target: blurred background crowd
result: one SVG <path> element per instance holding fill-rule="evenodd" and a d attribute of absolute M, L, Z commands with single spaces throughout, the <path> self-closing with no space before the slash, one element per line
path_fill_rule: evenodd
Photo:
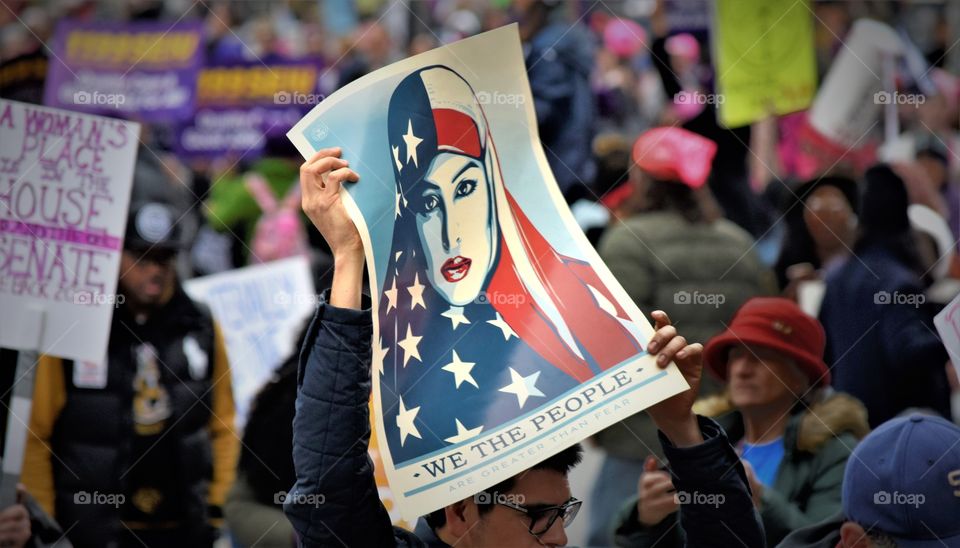
<path fill-rule="evenodd" d="M 752 296 L 784 296 L 825 328 L 824 361 L 830 369 L 802 382 L 802 396 L 777 386 L 778 379 L 741 368 L 719 371 L 703 388 L 702 414 L 743 413 L 734 429 L 755 454 L 756 482 L 779 494 L 767 501 L 764 520 L 771 543 L 839 508 L 839 478 L 821 491 L 809 487 L 838 470 L 813 466 L 798 455 L 831 451 L 843 463 L 860 436 L 887 420 L 914 408 L 953 419 L 960 416 L 960 386 L 949 356 L 934 327 L 932 317 L 960 292 L 960 132 L 960 3 L 944 1 L 868 0 L 798 2 L 811 24 L 817 91 L 809 107 L 727 128 L 718 121 L 718 106 L 724 101 L 712 45 L 714 6 L 709 0 L 274 0 L 36 0 L 2 0 L 0 11 L 0 98 L 50 105 L 49 72 L 64 62 L 52 46 L 63 23 L 154 22 L 160 30 L 194 22 L 202 39 L 196 103 L 191 114 L 177 121 L 145 117 L 130 109 L 118 116 L 142 123 L 132 203 L 161 202 L 174 209 L 181 251 L 174 261 L 178 279 L 185 280 L 297 255 L 308 255 L 317 292 L 330 285 L 332 261 L 322 239 L 299 211 L 298 170 L 302 160 L 284 134 L 303 114 L 339 88 L 390 63 L 508 23 L 518 22 L 546 158 L 579 224 L 641 311 L 665 309 L 688 340 L 706 342 L 730 324 L 736 310 Z M 224 501 L 231 541 L 241 546 L 291 544 L 293 535 L 274 497 L 293 483 L 289 428 L 295 395 L 296 359 L 289 359 L 260 394 L 242 435 L 237 482 Z M 637 494 L 637 481 L 645 471 L 655 472 L 659 449 L 652 423 L 641 414 L 594 437 L 585 468 L 574 480 L 590 495 L 573 540 L 586 545 L 654 543 L 611 534 L 616 511 Z M 672 142 L 644 142 L 642 135 L 661 127 L 685 129 L 714 143 L 704 184 L 684 181 L 685 148 L 681 142 L 660 165 L 643 151 Z M 781 437 L 816 420 L 826 428 L 805 446 L 805 435 L 773 459 L 794 464 L 764 469 L 767 437 L 751 438 L 750 431 L 781 422 Z M 259 95 L 252 81 L 216 73 L 226 66 L 251 71 L 296 67 L 308 76 L 301 86 L 282 74 Z M 736 376 L 756 394 L 732 393 L 726 383 Z M 653 511 L 646 525 L 661 525 L 674 507 Z M 896 59 L 877 54 L 887 39 L 896 41 Z M 772 54 L 793 55 L 789 42 Z"/>

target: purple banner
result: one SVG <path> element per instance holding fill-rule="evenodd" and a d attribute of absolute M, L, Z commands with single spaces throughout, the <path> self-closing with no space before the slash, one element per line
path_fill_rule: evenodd
<path fill-rule="evenodd" d="M 187 119 L 192 116 L 195 104 L 196 79 L 203 60 L 203 30 L 201 22 L 157 23 L 83 23 L 65 20 L 56 27 L 44 99 L 46 105 L 84 112 L 127 117 L 148 121 L 166 121 Z"/>
<path fill-rule="evenodd" d="M 249 158 L 261 154 L 267 139 L 283 137 L 306 113 L 324 98 L 319 85 L 322 62 L 313 58 L 297 61 L 285 61 L 266 64 L 254 61 L 205 67 L 200 72 L 197 83 L 196 111 L 192 119 L 181 125 L 177 135 L 178 153 L 194 157 L 241 156 Z"/>

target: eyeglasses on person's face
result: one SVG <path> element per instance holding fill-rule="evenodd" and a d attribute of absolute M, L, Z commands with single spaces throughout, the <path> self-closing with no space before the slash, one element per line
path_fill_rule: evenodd
<path fill-rule="evenodd" d="M 531 520 L 528 529 L 531 534 L 538 538 L 550 530 L 558 518 L 562 519 L 564 529 L 568 527 L 576 517 L 582 504 L 581 500 L 571 497 L 567 502 L 557 506 L 544 506 L 540 505 L 526 506 L 507 500 L 496 500 L 495 504 L 507 507 L 524 514 Z"/>

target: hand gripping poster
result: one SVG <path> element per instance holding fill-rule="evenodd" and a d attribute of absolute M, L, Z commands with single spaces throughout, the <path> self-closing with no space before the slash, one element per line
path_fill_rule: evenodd
<path fill-rule="evenodd" d="M 536 118 L 515 24 L 407 59 L 353 82 L 319 104 L 287 134 L 306 158 L 319 149 L 338 145 L 361 181 L 344 187 L 344 200 L 364 241 L 373 302 L 373 419 L 386 475 L 403 517 L 410 519 L 480 492 L 614 423 L 688 387 L 675 367 L 659 370 L 644 349 L 654 331 L 593 250 L 564 203 L 537 135 Z"/>

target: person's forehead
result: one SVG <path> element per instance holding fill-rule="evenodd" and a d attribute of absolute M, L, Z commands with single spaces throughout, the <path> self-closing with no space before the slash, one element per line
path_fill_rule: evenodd
<path fill-rule="evenodd" d="M 522 504 L 526 506 L 539 505 L 559 505 L 565 503 L 572 495 L 567 476 L 557 471 L 544 469 L 532 469 L 517 476 L 511 493 L 524 496 Z"/>

